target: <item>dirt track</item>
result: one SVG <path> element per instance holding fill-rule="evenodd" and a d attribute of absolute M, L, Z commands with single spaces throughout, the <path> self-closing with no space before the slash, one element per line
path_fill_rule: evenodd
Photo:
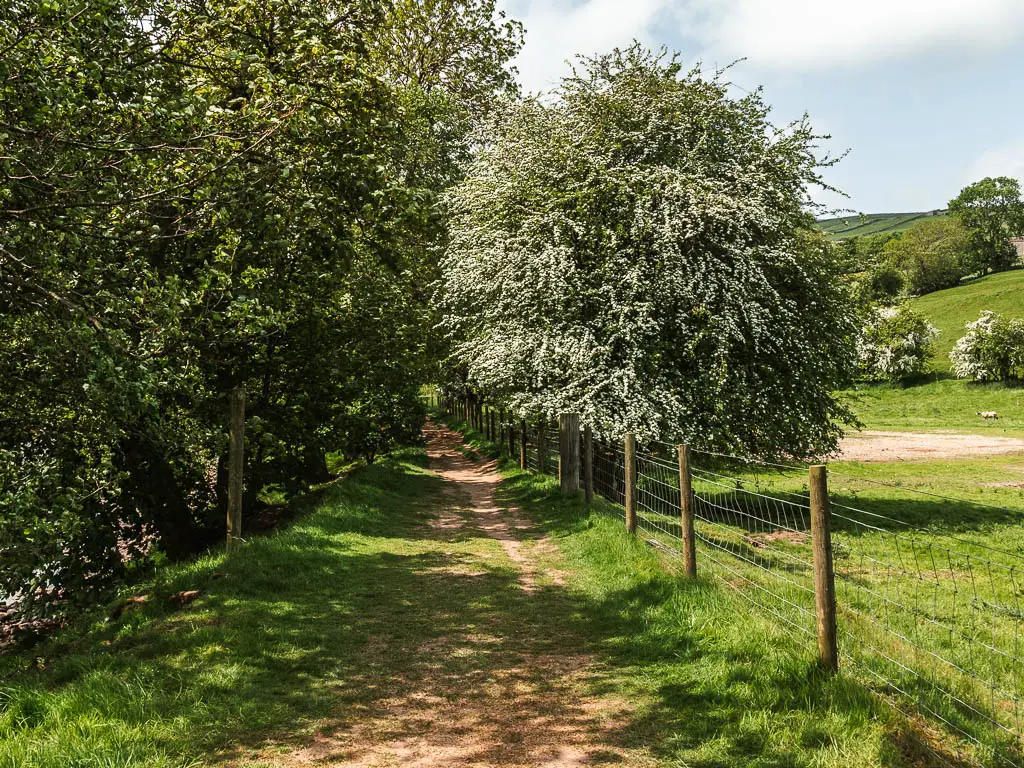
<path fill-rule="evenodd" d="M 518 594 L 514 599 L 521 622 L 506 626 L 499 615 L 485 625 L 469 625 L 416 650 L 429 661 L 431 673 L 418 682 L 405 681 L 340 733 L 317 739 L 279 764 L 329 766 L 333 768 L 391 768 L 398 765 L 419 768 L 566 768 L 612 763 L 627 768 L 648 768 L 655 762 L 642 750 L 621 748 L 615 735 L 632 711 L 629 702 L 590 693 L 591 685 L 602 673 L 601 664 L 581 650 L 582 638 L 572 636 L 558 619 L 564 615 L 562 558 L 555 546 L 534 532 L 532 524 L 496 502 L 495 490 L 501 478 L 492 464 L 471 460 L 460 451 L 461 437 L 442 426 L 426 426 L 430 469 L 447 481 L 442 500 L 423 535 L 454 546 L 461 540 L 491 541 L 468 556 L 453 558 L 446 577 L 481 581 L 479 600 L 495 600 L 483 585 L 498 572 L 511 569 Z M 490 660 L 488 667 L 466 670 L 467 659 Z"/>
<path fill-rule="evenodd" d="M 940 432 L 934 433 L 893 432 L 889 431 L 864 431 L 851 434 L 841 442 L 838 460 L 878 462 L 963 458 L 978 456 L 1024 453 L 1024 440 L 1013 438 Z"/>

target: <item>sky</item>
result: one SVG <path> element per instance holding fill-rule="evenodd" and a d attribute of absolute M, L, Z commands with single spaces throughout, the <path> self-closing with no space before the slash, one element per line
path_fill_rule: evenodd
<path fill-rule="evenodd" d="M 501 0 L 501 8 L 526 26 L 526 43 L 516 63 L 524 89 L 533 92 L 554 88 L 576 54 L 594 55 L 634 41 L 679 52 L 685 64 L 701 63 L 708 72 L 742 59 L 727 72 L 737 94 L 760 87 L 778 125 L 808 114 L 817 131 L 832 135 L 822 149 L 847 156 L 824 175 L 828 183 L 846 193 L 846 197 L 819 191 L 811 195 L 830 208 L 870 213 L 934 210 L 945 207 L 963 186 L 987 176 L 1006 175 L 1024 179 L 1024 0 L 597 0 Z"/>

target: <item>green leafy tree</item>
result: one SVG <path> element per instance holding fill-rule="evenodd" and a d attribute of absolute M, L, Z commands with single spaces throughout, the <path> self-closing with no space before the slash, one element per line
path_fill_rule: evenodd
<path fill-rule="evenodd" d="M 970 263 L 970 234 L 957 218 L 934 218 L 919 221 L 903 233 L 901 238 L 888 241 L 883 250 L 884 263 L 902 275 L 906 293 L 913 295 L 920 295 L 958 285 L 967 271 L 965 265 Z"/>
<path fill-rule="evenodd" d="M 583 62 L 549 99 L 510 104 L 490 125 L 466 180 L 451 193 L 452 238 L 444 258 L 440 298 L 455 351 L 453 362 L 475 387 L 508 401 L 520 416 L 576 411 L 600 433 L 618 438 L 625 431 L 753 452 L 813 456 L 834 449 L 843 421 L 852 417 L 833 395 L 855 372 L 856 325 L 848 291 L 836 277 L 840 266 L 835 249 L 809 229 L 813 222 L 805 211 L 807 185 L 819 182 L 813 132 L 804 120 L 781 129 L 770 125 L 761 95 L 730 99 L 725 81 L 682 71 L 677 61 L 636 46 Z"/>
<path fill-rule="evenodd" d="M 1018 256 L 1015 248 L 1010 244 L 1009 238 L 1024 233 L 1024 201 L 1021 197 L 1020 183 L 1011 177 L 988 177 L 966 187 L 949 204 L 949 212 L 963 223 L 969 234 L 968 259 L 966 265 L 968 272 L 1004 271 L 1016 263 Z"/>
<path fill-rule="evenodd" d="M 517 26 L 493 21 L 488 3 L 407 4 L 410 14 L 426 13 L 436 29 L 424 38 L 409 34 L 404 54 L 449 53 L 411 79 L 384 65 L 380 47 L 401 22 L 401 3 L 184 0 L 15 0 L 0 11 L 0 379 L 16 383 L 0 393 L 0 594 L 20 596 L 22 606 L 94 596 L 152 542 L 173 555 L 195 550 L 220 531 L 225 483 L 226 394 L 239 383 L 248 389 L 247 504 L 271 484 L 296 488 L 326 475 L 326 452 L 342 447 L 352 455 L 374 456 L 413 433 L 423 417 L 417 387 L 431 373 L 432 325 L 427 287 L 436 277 L 436 249 L 445 236 L 438 196 L 467 156 L 471 110 L 505 95 L 511 81 L 503 66 L 516 47 Z M 434 122 L 408 105 L 429 102 L 450 109 Z M 510 42 L 494 51 L 495 35 Z"/>

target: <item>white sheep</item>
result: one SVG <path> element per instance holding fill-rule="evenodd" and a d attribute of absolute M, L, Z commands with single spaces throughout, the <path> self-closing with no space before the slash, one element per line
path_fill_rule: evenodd
<path fill-rule="evenodd" d="M 993 419 L 998 419 L 999 417 L 997 411 L 980 411 L 975 413 L 980 416 L 986 420 Z"/>

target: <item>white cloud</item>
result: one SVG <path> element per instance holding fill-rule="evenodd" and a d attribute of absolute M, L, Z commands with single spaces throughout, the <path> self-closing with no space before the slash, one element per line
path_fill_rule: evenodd
<path fill-rule="evenodd" d="M 801 0 L 687 0 L 675 11 L 683 33 L 690 29 L 696 38 L 717 55 L 748 57 L 753 65 L 779 69 L 805 70 L 833 66 L 856 66 L 888 59 L 904 58 L 928 52 L 990 51 L 1024 39 L 1024 3 L 1017 0 Z"/>
<path fill-rule="evenodd" d="M 509 15 L 522 21 L 526 29 L 526 44 L 515 64 L 520 72 L 520 80 L 526 89 L 532 91 L 549 89 L 556 85 L 560 77 L 570 70 L 565 60 L 572 61 L 577 54 L 592 55 L 606 52 L 617 46 L 623 47 L 636 39 L 653 46 L 658 44 L 651 35 L 650 30 L 656 18 L 670 4 L 670 0 L 588 0 L 575 4 L 569 0 L 507 0 L 502 5 Z"/>
<path fill-rule="evenodd" d="M 772 0 L 560 0 L 505 0 L 504 9 L 527 25 L 527 42 L 517 64 L 527 89 L 549 88 L 568 70 L 563 62 L 578 53 L 593 54 L 638 39 L 649 44 L 694 42 L 705 60 L 721 63 L 745 56 L 757 68 L 804 71 L 835 67 L 855 67 L 932 52 L 951 54 L 968 52 L 987 53 L 1024 40 L 1024 3 L 1020 0 Z"/>
<path fill-rule="evenodd" d="M 1007 176 L 1019 179 L 1024 179 L 1024 139 L 1023 139 L 984 151 L 967 169 L 962 181 L 964 185 L 978 181 L 986 177 Z"/>

